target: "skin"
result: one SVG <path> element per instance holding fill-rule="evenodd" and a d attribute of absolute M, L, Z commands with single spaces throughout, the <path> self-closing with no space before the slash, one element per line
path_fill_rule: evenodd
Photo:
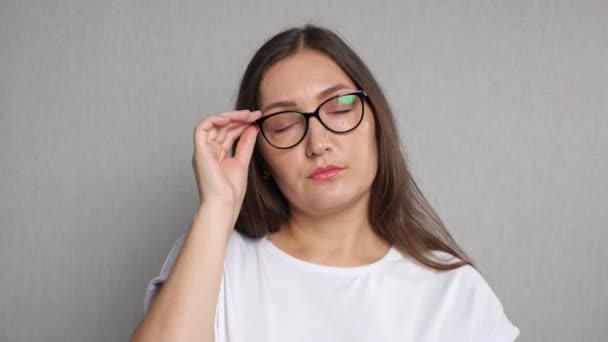
<path fill-rule="evenodd" d="M 311 120 L 307 136 L 300 144 L 289 150 L 275 149 L 259 136 L 257 127 L 252 124 L 263 113 L 247 110 L 226 112 L 207 117 L 196 126 L 193 137 L 194 143 L 193 165 L 201 203 L 168 279 L 146 316 L 132 336 L 131 341 L 161 340 L 166 341 L 213 341 L 213 327 L 226 249 L 245 193 L 248 168 L 256 143 L 270 167 L 272 176 L 289 201 L 291 215 L 287 224 L 268 237 L 277 247 L 299 259 L 323 265 L 338 266 L 357 266 L 372 263 L 388 253 L 389 244 L 374 233 L 367 217 L 370 189 L 377 170 L 377 161 L 374 125 L 374 113 L 366 106 L 364 120 L 358 128 L 348 133 L 336 134 L 326 130 L 316 119 Z M 305 50 L 277 63 L 268 70 L 261 83 L 261 109 L 277 101 L 294 100 L 296 109 L 312 111 L 325 99 L 347 90 L 342 88 L 317 99 L 320 92 L 341 82 L 351 90 L 356 89 L 348 76 L 329 58 L 315 51 Z M 346 167 L 338 176 L 328 181 L 317 181 L 307 178 L 314 169 L 329 164 Z M 227 154 L 235 139 L 241 136 L 234 157 L 228 158 Z"/>
<path fill-rule="evenodd" d="M 311 119 L 306 137 L 299 145 L 287 150 L 274 149 L 260 134 L 257 140 L 258 148 L 268 164 L 270 173 L 276 183 L 289 202 L 291 215 L 288 223 L 276 233 L 269 234 L 268 238 L 279 248 L 291 255 L 306 261 L 333 266 L 356 266 L 368 264 L 381 259 L 388 251 L 390 244 L 375 233 L 370 225 L 367 212 L 371 186 L 377 171 L 377 152 L 375 140 L 374 113 L 366 103 L 364 119 L 356 129 L 347 133 L 336 134 L 325 129 L 317 119 Z M 312 112 L 325 99 L 357 88 L 349 77 L 331 58 L 315 50 L 305 49 L 276 63 L 267 70 L 260 84 L 260 108 L 264 116 L 282 110 L 294 109 Z M 315 168 L 329 164 L 344 167 L 343 171 L 331 180 L 319 181 L 308 178 Z M 265 111 L 268 105 L 279 101 L 295 101 L 296 107 L 280 107 Z M 338 89 L 320 99 L 316 97 L 323 90 L 342 83 L 346 88 Z"/>

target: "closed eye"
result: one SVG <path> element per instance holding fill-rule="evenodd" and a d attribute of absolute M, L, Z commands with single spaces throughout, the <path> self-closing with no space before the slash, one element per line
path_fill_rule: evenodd
<path fill-rule="evenodd" d="M 296 124 L 292 124 L 281 128 L 273 129 L 271 130 L 276 133 L 280 133 L 285 131 L 289 129 L 290 128 Z"/>
<path fill-rule="evenodd" d="M 330 113 L 332 114 L 341 114 L 350 112 L 352 110 L 343 110 L 341 111 L 336 111 Z"/>

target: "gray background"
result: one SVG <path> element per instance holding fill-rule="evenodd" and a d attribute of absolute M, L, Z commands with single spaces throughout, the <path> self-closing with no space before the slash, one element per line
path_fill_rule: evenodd
<path fill-rule="evenodd" d="M 193 126 L 208 114 L 231 110 L 239 80 L 250 57 L 266 38 L 293 24 L 318 23 L 337 30 L 368 64 L 386 92 L 397 116 L 412 169 L 421 187 L 462 246 L 473 256 L 505 307 L 508 317 L 522 330 L 520 341 L 602 341 L 608 333 L 607 256 L 607 223 L 608 67 L 607 1 L 402 1 L 271 1 L 219 3 L 192 1 L 1 1 L 0 14 L 0 341 L 126 341 L 142 316 L 144 285 L 158 272 L 174 240 L 188 228 L 198 200 L 191 165 Z"/>

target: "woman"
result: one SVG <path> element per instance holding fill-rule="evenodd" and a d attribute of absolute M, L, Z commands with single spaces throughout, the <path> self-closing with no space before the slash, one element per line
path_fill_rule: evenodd
<path fill-rule="evenodd" d="M 407 168 L 391 110 L 378 84 L 362 61 L 333 31 L 309 25 L 281 32 L 264 44 L 254 56 L 242 79 L 236 106 L 237 110 L 207 117 L 195 127 L 193 165 L 201 201 L 190 230 L 175 243 L 158 276 L 150 281 L 145 299 L 146 315 L 132 337 L 134 341 L 514 341 L 520 331 L 506 318 L 500 301 L 464 252 L 459 248 L 419 190 Z"/>

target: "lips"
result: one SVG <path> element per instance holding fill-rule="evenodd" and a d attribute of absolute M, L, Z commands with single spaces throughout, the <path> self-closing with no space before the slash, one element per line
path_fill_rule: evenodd
<path fill-rule="evenodd" d="M 340 173 L 340 171 L 344 169 L 344 168 L 333 165 L 328 165 L 323 167 L 319 167 L 313 170 L 313 171 L 309 176 L 308 178 L 316 179 L 318 180 L 331 178 L 339 173 Z"/>

